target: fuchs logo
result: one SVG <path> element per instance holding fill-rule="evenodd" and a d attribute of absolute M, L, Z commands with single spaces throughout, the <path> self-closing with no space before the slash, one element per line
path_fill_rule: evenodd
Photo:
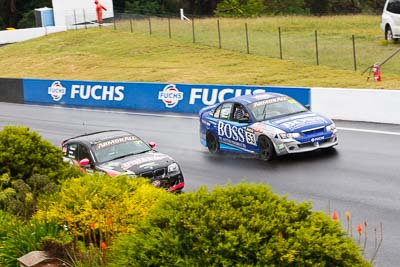
<path fill-rule="evenodd" d="M 54 101 L 59 101 L 66 93 L 66 88 L 63 87 L 60 81 L 56 81 L 52 83 L 52 84 L 48 89 L 48 94 L 50 94 Z"/>
<path fill-rule="evenodd" d="M 172 108 L 176 106 L 181 99 L 182 101 L 184 93 L 178 90 L 174 84 L 169 84 L 163 89 L 164 90 L 159 92 L 158 99 L 163 101 L 167 108 Z"/>

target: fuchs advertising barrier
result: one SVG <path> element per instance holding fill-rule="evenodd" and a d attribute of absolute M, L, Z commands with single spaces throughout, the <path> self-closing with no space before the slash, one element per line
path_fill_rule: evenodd
<path fill-rule="evenodd" d="M 53 80 L 23 79 L 24 103 L 53 104 L 71 106 L 112 108 L 164 112 L 197 113 L 202 107 L 215 104 L 232 97 L 247 94 L 252 94 L 266 92 L 273 92 L 286 94 L 296 99 L 304 105 L 310 105 L 310 88 L 278 87 L 254 86 L 222 85 L 178 84 L 156 83 L 130 83 L 85 81 Z"/>

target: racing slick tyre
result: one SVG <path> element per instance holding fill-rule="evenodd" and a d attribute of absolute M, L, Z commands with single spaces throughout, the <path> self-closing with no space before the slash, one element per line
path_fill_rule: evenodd
<path fill-rule="evenodd" d="M 270 161 L 275 158 L 276 155 L 274 146 L 270 140 L 270 139 L 265 136 L 261 136 L 259 139 L 259 146 L 260 150 L 259 155 L 260 159 L 266 161 Z"/>
<path fill-rule="evenodd" d="M 209 152 L 214 153 L 218 153 L 220 149 L 220 145 L 217 139 L 213 133 L 209 132 L 206 137 L 207 147 L 209 151 Z"/>

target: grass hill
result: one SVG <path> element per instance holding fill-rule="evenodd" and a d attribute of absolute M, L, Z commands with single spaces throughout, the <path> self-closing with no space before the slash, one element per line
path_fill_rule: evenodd
<path fill-rule="evenodd" d="M 293 86 L 400 89 L 400 73 L 395 71 L 388 72 L 382 71 L 382 82 L 366 81 L 366 75 L 361 75 L 362 69 L 357 71 L 324 65 L 317 65 L 294 59 L 282 60 L 267 55 L 253 54 L 237 51 L 232 48 L 224 49 L 198 42 L 194 44 L 190 41 L 177 38 L 170 39 L 165 35 L 154 33 L 150 35 L 144 31 L 132 33 L 121 25 L 126 25 L 127 21 L 117 24 L 117 31 L 112 27 L 106 27 L 67 31 L 20 43 L 0 47 L 0 62 L 1 70 L 0 77 L 26 78 L 67 79 L 116 81 L 153 82 L 227 84 L 238 84 L 284 86 Z M 400 46 L 392 44 L 391 51 L 400 48 Z M 400 55 L 391 64 L 398 64 Z"/>

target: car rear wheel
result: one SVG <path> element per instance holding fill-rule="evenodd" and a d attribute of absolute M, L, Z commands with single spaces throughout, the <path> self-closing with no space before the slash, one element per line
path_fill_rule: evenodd
<path fill-rule="evenodd" d="M 214 153 L 218 153 L 220 149 L 220 146 L 218 141 L 214 134 L 213 134 L 210 132 L 209 132 L 206 137 L 207 145 L 209 152 Z"/>
<path fill-rule="evenodd" d="M 265 136 L 261 136 L 259 139 L 259 148 L 260 150 L 259 155 L 260 159 L 266 161 L 270 161 L 275 158 L 276 155 L 274 146 L 270 140 L 270 139 Z"/>

